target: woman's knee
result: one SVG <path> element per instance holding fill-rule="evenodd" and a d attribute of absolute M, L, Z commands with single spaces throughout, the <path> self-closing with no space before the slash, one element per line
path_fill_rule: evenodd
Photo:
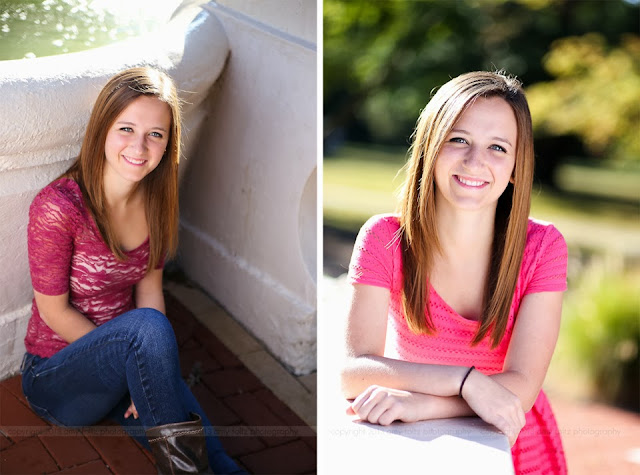
<path fill-rule="evenodd" d="M 177 347 L 175 336 L 172 325 L 164 314 L 152 308 L 141 308 L 135 310 L 135 321 L 133 326 L 136 340 L 141 346 L 149 346 L 172 350 Z"/>

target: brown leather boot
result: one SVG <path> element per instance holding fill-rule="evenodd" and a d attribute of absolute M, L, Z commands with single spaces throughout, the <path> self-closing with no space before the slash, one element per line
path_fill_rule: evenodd
<path fill-rule="evenodd" d="M 212 473 L 209 468 L 204 431 L 200 416 L 194 413 L 190 413 L 191 421 L 163 425 L 150 428 L 145 432 L 151 447 L 152 453 L 155 457 L 158 474 Z"/>

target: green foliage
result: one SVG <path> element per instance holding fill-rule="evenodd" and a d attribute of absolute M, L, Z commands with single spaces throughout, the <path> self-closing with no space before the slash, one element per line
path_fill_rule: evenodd
<path fill-rule="evenodd" d="M 553 92 L 551 97 L 560 97 L 580 81 L 578 70 L 571 70 L 571 84 L 556 75 L 558 67 L 563 68 L 557 41 L 569 37 L 581 38 L 591 33 L 602 39 L 602 50 L 593 52 L 581 50 L 585 57 L 605 60 L 606 66 L 591 67 L 587 63 L 580 67 L 588 73 L 583 82 L 591 84 L 587 92 L 597 88 L 598 94 L 584 98 L 585 103 L 591 100 L 591 113 L 611 121 L 601 128 L 577 125 L 565 132 L 579 134 L 594 151 L 613 152 L 617 155 L 637 155 L 632 136 L 615 128 L 621 125 L 626 129 L 638 107 L 637 67 L 638 5 L 622 0 L 595 1 L 589 0 L 435 0 L 412 1 L 324 0 L 324 92 L 325 138 L 344 136 L 349 140 L 406 145 L 420 111 L 430 99 L 432 91 L 450 78 L 467 71 L 502 69 L 518 76 L 528 86 L 544 81 Z M 556 113 L 568 101 L 556 102 L 545 110 L 545 117 Z M 545 125 L 539 129 L 549 134 L 559 133 L 560 129 Z M 571 122 L 563 114 L 556 122 Z M 610 101 L 599 100 L 609 94 Z M 585 118 L 578 112 L 574 112 L 579 119 Z M 551 59 L 543 61 L 548 52 Z M 637 62 L 630 60 L 633 53 Z"/>
<path fill-rule="evenodd" d="M 539 132 L 550 135 L 561 135 L 574 134 L 581 137 L 594 156 L 606 156 L 624 160 L 640 160 L 640 36 L 627 34 L 619 47 L 610 47 L 602 35 L 593 33 L 584 36 L 564 38 L 554 43 L 544 61 L 545 68 L 556 78 L 552 81 L 541 82 L 530 87 L 527 92 L 535 127 Z"/>
<path fill-rule="evenodd" d="M 350 1 L 326 0 L 324 4 L 324 72 L 325 110 L 327 114 L 327 132 L 354 121 L 363 123 L 379 143 L 398 141 L 397 137 L 407 137 L 411 132 L 416 119 L 434 87 L 447 81 L 451 76 L 464 72 L 469 64 L 474 70 L 481 67 L 491 40 L 484 42 L 478 41 L 478 29 L 488 30 L 492 24 L 490 16 L 484 9 L 476 8 L 468 2 L 429 0 L 419 2 L 401 1 Z M 493 9 L 498 2 L 487 2 L 487 8 Z M 503 31 L 495 31 L 493 37 L 503 35 Z M 492 67 L 488 57 L 487 68 Z"/>
<path fill-rule="evenodd" d="M 563 322 L 560 338 L 567 347 L 567 351 L 576 368 L 587 368 L 596 395 L 602 400 L 640 410 L 640 380 L 639 352 L 640 338 L 640 279 L 636 276 L 607 273 L 599 267 L 595 266 L 585 272 L 575 288 L 567 294 L 563 311 Z"/>

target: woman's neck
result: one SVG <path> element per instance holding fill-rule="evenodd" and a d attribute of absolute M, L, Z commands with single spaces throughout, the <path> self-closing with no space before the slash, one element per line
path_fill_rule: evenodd
<path fill-rule="evenodd" d="M 450 207 L 440 207 L 436 206 L 436 227 L 442 251 L 442 257 L 448 260 L 459 260 L 485 258 L 489 257 L 493 240 L 494 228 L 495 210 L 471 211 L 458 210 Z"/>
<path fill-rule="evenodd" d="M 104 191 L 108 207 L 112 210 L 126 208 L 131 204 L 135 202 L 139 196 L 140 184 L 126 182 L 122 180 L 109 179 L 109 175 L 105 175 L 104 182 Z"/>

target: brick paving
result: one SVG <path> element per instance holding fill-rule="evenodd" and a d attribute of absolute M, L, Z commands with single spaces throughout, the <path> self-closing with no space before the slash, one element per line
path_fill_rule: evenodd
<path fill-rule="evenodd" d="M 570 475 L 612 474 L 621 475 L 640 475 L 640 415 L 635 413 L 598 403 L 577 401 L 552 395 L 550 399 L 562 439 Z"/>
<path fill-rule="evenodd" d="M 221 441 L 228 454 L 250 473 L 261 474 L 310 474 L 316 472 L 316 437 L 312 429 L 253 375 L 234 354 L 176 299 L 166 293 L 167 315 L 173 326 L 178 340 L 183 377 L 193 385 L 192 390 L 220 435 Z M 151 454 L 116 425 L 108 421 L 80 430 L 67 430 L 52 426 L 34 414 L 29 407 L 22 393 L 20 375 L 0 382 L 0 471 L 3 475 L 28 473 L 85 474 L 156 474 Z"/>

